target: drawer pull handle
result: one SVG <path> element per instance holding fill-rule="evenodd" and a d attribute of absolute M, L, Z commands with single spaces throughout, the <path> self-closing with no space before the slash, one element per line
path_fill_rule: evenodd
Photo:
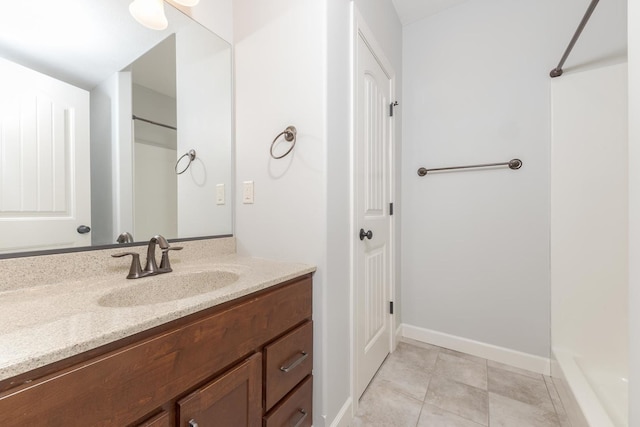
<path fill-rule="evenodd" d="M 287 373 L 300 364 L 308 357 L 308 353 L 304 351 L 301 352 L 301 357 L 300 357 L 293 362 L 288 366 L 281 366 L 280 369 L 283 372 Z"/>
<path fill-rule="evenodd" d="M 293 423 L 293 427 L 297 427 L 301 426 L 303 422 L 304 422 L 308 415 L 308 414 L 304 409 L 300 409 L 297 411 L 301 414 L 301 418 L 294 424 Z"/>
<path fill-rule="evenodd" d="M 198 427 L 198 423 L 193 419 L 192 419 L 188 422 L 188 426 L 191 427 Z"/>

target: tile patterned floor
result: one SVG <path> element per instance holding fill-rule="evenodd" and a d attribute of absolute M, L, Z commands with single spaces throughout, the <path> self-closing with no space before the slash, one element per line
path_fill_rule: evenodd
<path fill-rule="evenodd" d="M 399 343 L 396 351 L 388 357 L 361 398 L 358 412 L 353 427 L 480 427 L 570 427 L 563 406 L 549 377 L 466 354 L 409 340 Z"/>

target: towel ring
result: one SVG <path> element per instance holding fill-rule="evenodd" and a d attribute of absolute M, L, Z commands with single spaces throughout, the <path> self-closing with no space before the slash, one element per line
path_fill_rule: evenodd
<path fill-rule="evenodd" d="M 190 166 L 192 162 L 196 158 L 196 154 L 195 150 L 191 149 L 186 153 L 181 156 L 177 161 L 175 166 L 174 169 L 177 175 L 179 175 L 185 172 Z M 186 157 L 187 155 L 189 160 L 185 168 L 179 172 L 178 171 L 178 166 L 181 160 L 185 157 Z"/>
<path fill-rule="evenodd" d="M 288 155 L 292 151 L 295 146 L 297 137 L 297 129 L 293 126 L 288 126 L 287 128 L 276 136 L 271 145 L 270 152 L 272 158 L 276 159 L 280 159 Z M 285 140 L 289 142 L 293 141 L 292 145 L 285 153 L 279 156 L 275 156 L 273 152 L 274 146 L 277 140 L 284 135 Z"/>

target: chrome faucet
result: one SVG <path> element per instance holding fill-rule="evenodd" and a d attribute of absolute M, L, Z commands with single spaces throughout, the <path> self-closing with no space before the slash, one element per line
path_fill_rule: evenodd
<path fill-rule="evenodd" d="M 171 247 L 166 239 L 160 235 L 156 235 L 150 239 L 147 249 L 147 258 L 144 270 L 141 267 L 139 254 L 134 252 L 128 252 L 113 254 L 112 257 L 121 257 L 131 255 L 132 257 L 132 261 L 129 272 L 127 276 L 128 279 L 133 279 L 171 272 L 172 270 L 168 255 L 169 250 L 180 250 L 184 247 Z M 157 244 L 162 249 L 162 255 L 160 267 L 158 267 L 155 255 L 155 250 Z"/>

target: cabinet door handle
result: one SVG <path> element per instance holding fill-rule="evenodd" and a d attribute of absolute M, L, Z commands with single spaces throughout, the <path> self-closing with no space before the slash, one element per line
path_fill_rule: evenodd
<path fill-rule="evenodd" d="M 191 427 L 198 427 L 198 423 L 193 419 L 192 419 L 188 422 L 188 426 Z"/>
<path fill-rule="evenodd" d="M 301 356 L 293 362 L 288 366 L 282 366 L 281 365 L 280 370 L 286 373 L 287 373 L 300 364 L 308 357 L 308 353 L 304 352 L 306 351 L 301 351 Z"/>
<path fill-rule="evenodd" d="M 302 408 L 297 411 L 301 414 L 301 415 L 300 419 L 293 425 L 293 427 L 297 427 L 301 426 L 303 422 L 304 422 L 308 415 L 308 413 Z"/>

